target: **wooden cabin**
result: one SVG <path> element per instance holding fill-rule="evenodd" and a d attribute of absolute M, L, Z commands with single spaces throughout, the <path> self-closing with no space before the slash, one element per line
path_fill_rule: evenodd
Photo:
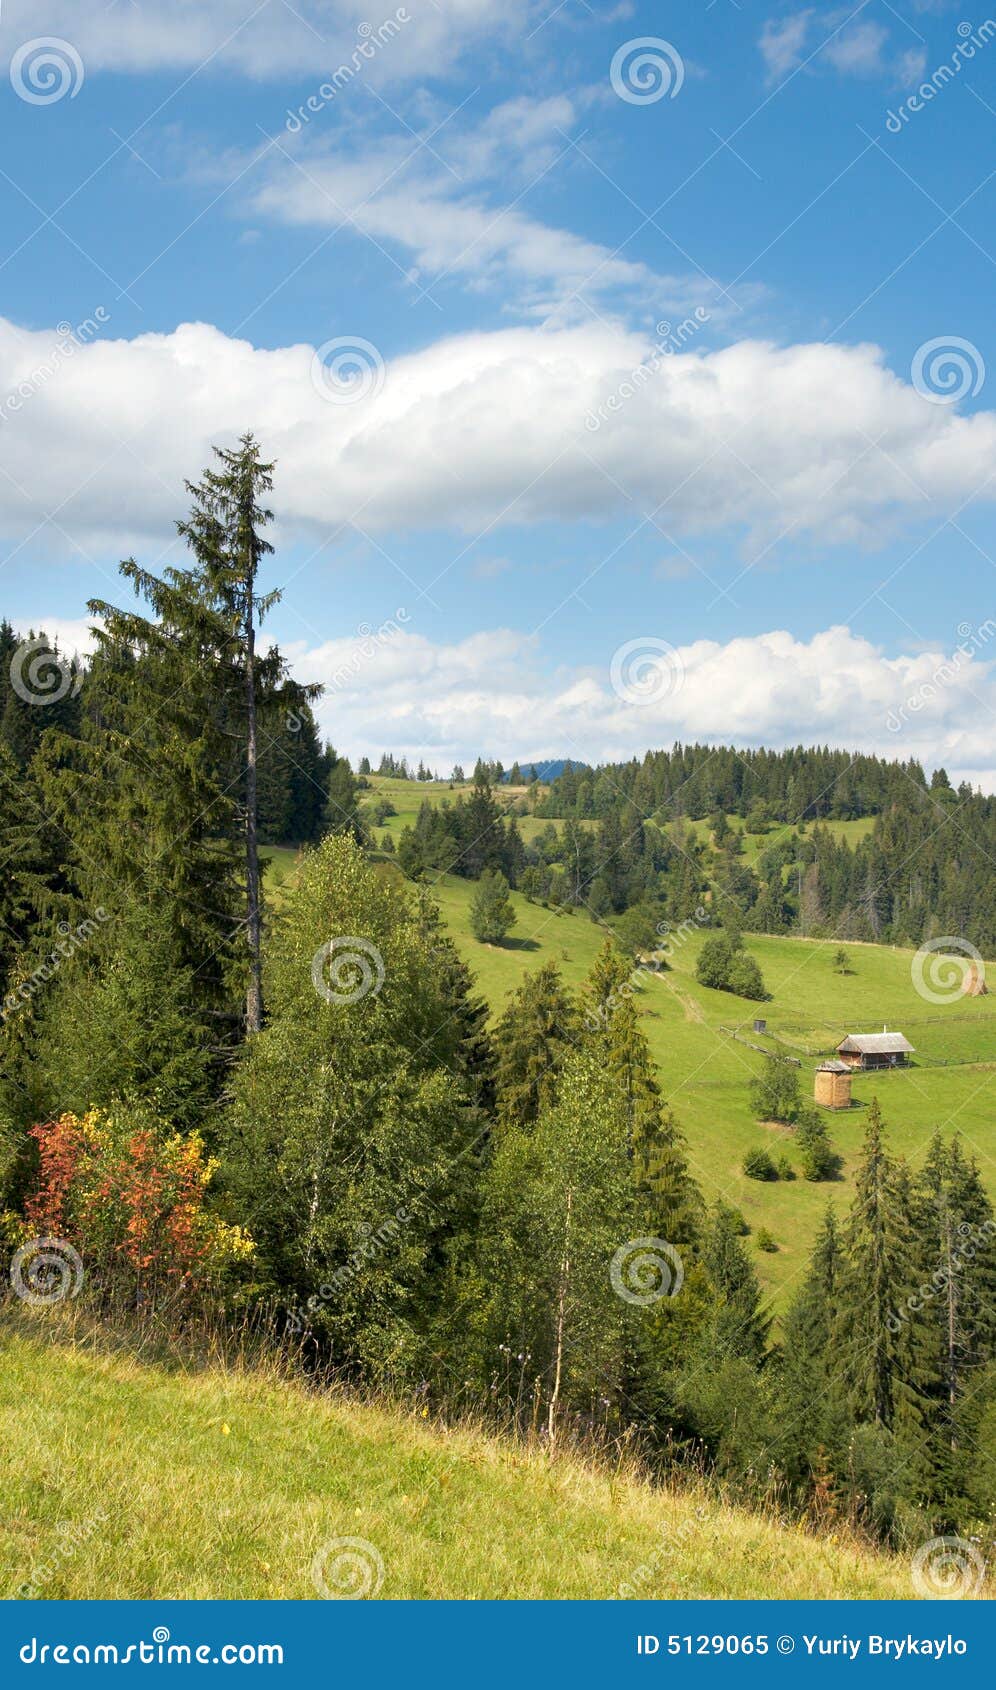
<path fill-rule="evenodd" d="M 902 1034 L 884 1029 L 881 1033 L 869 1034 L 849 1034 L 837 1048 L 837 1057 L 851 1069 L 873 1070 L 907 1066 L 909 1057 L 914 1053 L 914 1048 Z"/>

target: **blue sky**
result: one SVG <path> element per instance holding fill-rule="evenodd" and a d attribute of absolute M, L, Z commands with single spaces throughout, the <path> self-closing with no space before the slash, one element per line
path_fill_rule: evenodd
<path fill-rule="evenodd" d="M 287 589 L 271 627 L 309 678 L 326 680 L 323 725 L 350 752 L 401 749 L 441 767 L 475 754 L 615 756 L 694 736 L 758 743 L 830 740 L 938 762 L 993 788 L 994 506 L 996 24 L 940 0 L 811 7 L 740 0 L 650 6 L 432 0 L 354 5 L 351 0 L 111 0 L 3 0 L 0 192 L 0 607 L 20 624 L 43 622 L 83 646 L 86 598 L 115 593 L 115 562 L 130 551 L 156 567 L 176 556 L 170 525 L 211 446 L 252 426 L 277 461 L 278 555 L 271 580 Z"/>

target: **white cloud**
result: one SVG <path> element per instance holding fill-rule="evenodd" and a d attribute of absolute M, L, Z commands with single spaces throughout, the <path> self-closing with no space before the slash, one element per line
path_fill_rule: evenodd
<path fill-rule="evenodd" d="M 782 630 L 722 643 L 703 639 L 679 648 L 681 684 L 669 680 L 659 701 L 630 705 L 616 695 L 610 681 L 611 651 L 602 666 L 544 675 L 537 640 L 501 628 L 451 645 L 436 645 L 412 629 L 399 629 L 381 641 L 342 640 L 292 650 L 297 674 L 330 687 L 318 713 L 334 742 L 357 756 L 387 749 L 425 760 L 443 772 L 482 753 L 523 761 L 554 754 L 591 762 L 628 757 L 676 740 L 776 746 L 825 742 L 903 760 L 918 757 L 928 768 L 943 762 L 954 779 L 973 778 L 988 787 L 996 697 L 996 673 L 987 649 L 996 639 L 996 624 L 954 648 L 888 657 L 875 645 L 840 625 L 804 641 Z"/>
<path fill-rule="evenodd" d="M 70 619 L 52 615 L 46 612 L 33 617 L 18 615 L 9 618 L 18 633 L 27 639 L 31 630 L 37 635 L 42 633 L 56 645 L 61 655 L 68 657 L 88 655 L 94 648 L 95 642 L 91 633 L 92 625 L 89 619 L 83 618 Z"/>
<path fill-rule="evenodd" d="M 482 631 L 451 643 L 436 643 L 417 631 L 417 614 L 402 607 L 380 627 L 316 644 L 281 642 L 299 680 L 327 688 L 316 708 L 323 733 L 355 759 L 389 750 L 447 773 L 456 761 L 468 765 L 480 754 L 527 762 L 554 754 L 588 762 L 623 759 L 677 741 L 774 747 L 823 743 L 946 768 L 952 777 L 996 792 L 996 773 L 991 764 L 996 698 L 996 620 L 971 629 L 963 624 L 946 646 L 888 657 L 879 646 L 838 624 L 803 641 L 782 630 L 720 642 L 703 639 L 671 648 L 663 663 L 661 697 L 634 704 L 618 696 L 611 683 L 612 650 L 601 665 L 548 670 L 539 637 L 504 628 Z M 15 618 L 19 630 L 43 627 L 66 654 L 92 650 L 88 622 L 26 615 Z M 648 622 L 632 642 L 654 654 L 660 650 L 662 629 Z"/>
<path fill-rule="evenodd" d="M 884 77 L 904 83 L 921 74 L 927 58 L 921 50 L 896 50 L 888 28 L 870 18 L 853 16 L 853 7 L 828 11 L 820 17 L 812 7 L 793 12 L 780 19 L 767 19 L 758 42 L 770 82 L 780 82 L 805 62 L 814 70 L 827 63 L 841 75 L 860 77 Z"/>
<path fill-rule="evenodd" d="M 429 290 L 448 279 L 475 288 L 498 284 L 532 315 L 548 315 L 570 300 L 574 318 L 589 314 L 572 296 L 602 300 L 606 294 L 650 307 L 657 318 L 708 304 L 717 316 L 723 304 L 720 285 L 699 272 L 659 276 L 642 262 L 616 256 L 608 247 L 542 221 L 528 205 L 553 170 L 595 170 L 570 144 L 577 127 L 575 102 L 563 95 L 539 101 L 521 97 L 494 108 L 480 121 L 424 122 L 421 139 L 412 134 L 369 139 L 360 131 L 350 131 L 351 141 L 330 123 L 328 113 L 290 114 L 291 132 L 276 133 L 246 182 L 252 185 L 249 215 L 296 227 L 337 228 L 345 222 L 401 258 L 416 286 Z"/>
<path fill-rule="evenodd" d="M 913 87 L 922 80 L 927 66 L 927 56 L 926 49 L 911 48 L 898 56 L 894 69 L 894 80 L 897 85 L 903 87 Z"/>
<path fill-rule="evenodd" d="M 533 311 L 549 312 L 565 295 L 588 286 L 595 297 L 619 289 L 653 302 L 664 290 L 644 264 L 614 257 L 605 246 L 541 222 L 520 207 L 466 187 L 423 159 L 409 160 L 411 143 L 393 140 L 368 149 L 359 160 L 309 156 L 301 163 L 283 158 L 253 198 L 252 213 L 292 225 L 336 228 L 347 218 L 357 229 L 402 252 L 415 267 L 409 276 L 427 290 L 448 277 L 479 284 L 498 281 L 515 290 L 518 298 Z M 716 291 L 707 280 L 692 279 L 680 286 L 683 303 L 712 299 Z M 671 300 L 677 295 L 677 285 L 671 277 L 664 285 Z M 658 309 L 669 308 L 665 297 Z"/>
<path fill-rule="evenodd" d="M 210 447 L 252 428 L 279 465 L 274 500 L 285 532 L 325 537 L 357 515 L 367 531 L 449 527 L 472 533 L 505 523 L 656 514 L 662 530 L 691 532 L 739 527 L 765 543 L 783 533 L 824 541 L 880 542 L 911 517 L 923 520 L 986 491 L 996 463 L 996 415 L 928 403 L 886 368 L 876 347 L 741 342 L 719 351 L 652 357 L 642 339 L 606 322 L 571 328 L 525 327 L 455 336 L 389 362 L 382 387 L 349 404 L 328 403 L 314 379 L 310 345 L 261 350 L 203 323 L 113 342 L 110 329 L 71 356 L 53 362 L 56 333 L 23 331 L 0 319 L 0 413 L 5 473 L 0 479 L 0 531 L 18 546 L 55 516 L 45 543 L 60 537 L 117 554 L 143 536 L 161 542 L 186 504 L 183 481 L 210 460 Z"/>
<path fill-rule="evenodd" d="M 204 67 L 206 74 L 240 72 L 261 80 L 301 72 L 317 82 L 350 57 L 369 32 L 360 33 L 360 25 L 378 27 L 397 15 L 397 0 L 381 0 L 379 7 L 366 0 L 189 0 L 101 0 L 83 7 L 78 0 L 47 0 L 40 15 L 38 0 L 4 0 L 0 44 L 5 56 L 40 32 L 69 40 L 82 56 L 87 74 L 107 70 L 134 72 Z M 361 56 L 362 74 L 380 84 L 442 74 L 469 47 L 498 35 L 516 40 L 531 9 L 531 0 L 505 0 L 499 10 L 488 0 L 405 0 L 406 21 L 397 37 L 384 43 L 369 58 Z"/>
<path fill-rule="evenodd" d="M 883 69 L 883 50 L 888 40 L 888 30 L 872 20 L 862 20 L 829 39 L 823 51 L 828 61 L 842 73 L 862 76 L 880 74 Z"/>
<path fill-rule="evenodd" d="M 780 80 L 794 70 L 804 57 L 812 13 L 811 9 L 806 9 L 779 20 L 768 19 L 763 28 L 759 43 L 760 49 L 765 61 L 769 77 L 773 80 Z"/>

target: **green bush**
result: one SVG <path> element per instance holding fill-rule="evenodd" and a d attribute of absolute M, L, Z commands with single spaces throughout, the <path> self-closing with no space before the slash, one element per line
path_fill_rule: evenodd
<path fill-rule="evenodd" d="M 717 1210 L 722 1216 L 735 1236 L 749 1236 L 751 1229 L 742 1211 L 738 1207 L 721 1202 L 717 1206 Z"/>
<path fill-rule="evenodd" d="M 754 1001 L 763 1001 L 768 997 L 757 960 L 745 950 L 734 955 L 728 977 L 727 989 L 740 997 Z"/>
<path fill-rule="evenodd" d="M 759 1227 L 755 1235 L 755 1241 L 757 1248 L 767 1253 L 775 1253 L 779 1248 L 770 1230 L 764 1227 Z"/>
<path fill-rule="evenodd" d="M 744 1158 L 743 1171 L 747 1177 L 762 1181 L 775 1181 L 778 1177 L 778 1171 L 769 1153 L 764 1148 L 756 1148 L 747 1152 Z"/>
<path fill-rule="evenodd" d="M 795 1120 L 800 1110 L 800 1098 L 798 1070 L 776 1056 L 767 1056 L 762 1074 L 752 1082 L 750 1089 L 751 1104 L 757 1119 L 789 1123 Z"/>
<path fill-rule="evenodd" d="M 734 954 L 728 938 L 723 934 L 718 934 L 707 939 L 703 945 L 697 962 L 696 976 L 700 984 L 717 989 L 726 989 Z"/>
<path fill-rule="evenodd" d="M 811 1106 L 799 1112 L 796 1130 L 797 1139 L 803 1153 L 803 1171 L 805 1179 L 816 1182 L 833 1178 L 839 1169 L 839 1158 L 833 1149 L 825 1123 L 817 1110 Z"/>
<path fill-rule="evenodd" d="M 706 940 L 701 949 L 696 968 L 696 977 L 700 984 L 714 989 L 725 990 L 754 1001 L 760 1001 L 768 997 L 759 967 L 755 959 L 745 950 L 738 929 L 716 934 Z"/>

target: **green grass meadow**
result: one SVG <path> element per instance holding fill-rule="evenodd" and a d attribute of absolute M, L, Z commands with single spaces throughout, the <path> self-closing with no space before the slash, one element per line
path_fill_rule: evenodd
<path fill-rule="evenodd" d="M 462 1427 L 438 1426 L 405 1412 L 306 1391 L 275 1372 L 141 1356 L 132 1343 L 89 1329 L 80 1311 L 14 1310 L 0 1308 L 0 1441 L 5 1453 L 4 1506 L 0 1532 L 0 1599 L 33 1592 L 44 1599 L 174 1598 L 313 1599 L 319 1595 L 311 1573 L 316 1561 L 333 1582 L 337 1539 L 362 1540 L 359 1566 L 370 1568 L 371 1593 L 386 1599 L 686 1597 L 905 1598 L 915 1596 L 908 1561 L 876 1552 L 841 1531 L 814 1537 L 691 1488 L 670 1493 L 567 1454 L 557 1458 Z"/>

